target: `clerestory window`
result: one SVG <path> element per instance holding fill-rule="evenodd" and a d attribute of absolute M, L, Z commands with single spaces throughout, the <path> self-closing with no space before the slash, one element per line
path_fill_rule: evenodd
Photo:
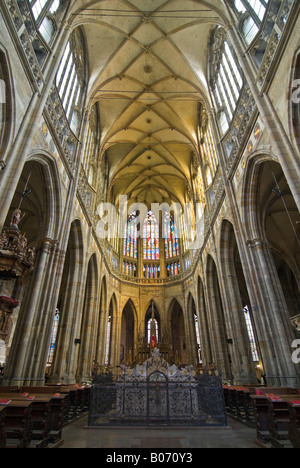
<path fill-rule="evenodd" d="M 235 0 L 234 5 L 237 12 L 246 15 L 242 20 L 241 29 L 244 37 L 247 44 L 250 45 L 259 31 L 266 12 L 269 0 Z"/>
<path fill-rule="evenodd" d="M 49 45 L 54 35 L 56 30 L 56 26 L 54 18 L 54 14 L 56 13 L 60 6 L 60 0 L 31 0 L 30 5 L 37 27 L 44 39 Z"/>
<path fill-rule="evenodd" d="M 84 60 L 83 41 L 78 30 L 71 35 L 71 38 L 67 45 L 56 76 L 56 86 L 68 121 L 71 129 L 76 135 L 78 130 L 82 108 L 81 102 L 83 98 L 84 90 L 84 70 L 85 64 Z"/>
<path fill-rule="evenodd" d="M 216 54 L 219 58 L 219 60 L 213 62 L 213 68 L 211 71 L 211 84 L 215 105 L 218 112 L 220 130 L 223 135 L 229 128 L 231 123 L 244 85 L 243 76 L 234 53 L 225 37 L 222 43 L 220 40 L 225 31 L 218 27 L 214 32 L 213 41 L 215 38 L 219 48 L 215 50 Z"/>

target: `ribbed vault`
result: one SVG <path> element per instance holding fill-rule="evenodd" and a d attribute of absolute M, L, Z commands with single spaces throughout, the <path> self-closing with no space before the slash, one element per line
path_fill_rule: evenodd
<path fill-rule="evenodd" d="M 79 10 L 74 17 L 74 24 L 83 25 L 88 52 L 90 77 L 89 92 L 91 103 L 100 102 L 101 140 L 101 157 L 106 157 L 108 164 L 108 199 L 117 203 L 119 194 L 127 195 L 130 202 L 174 202 L 183 203 L 188 200 L 191 192 L 191 170 L 193 154 L 199 154 L 198 128 L 200 103 L 208 103 L 207 64 L 207 54 L 211 29 L 217 24 L 223 24 L 220 1 L 209 2 L 189 0 L 108 0 L 94 3 Z"/>

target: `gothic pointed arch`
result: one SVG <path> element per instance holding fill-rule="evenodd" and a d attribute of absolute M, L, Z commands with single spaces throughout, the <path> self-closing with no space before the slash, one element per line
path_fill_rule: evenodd
<path fill-rule="evenodd" d="M 178 364 L 185 364 L 189 361 L 188 350 L 187 336 L 186 331 L 187 333 L 186 327 L 183 310 L 180 304 L 176 298 L 174 298 L 171 303 L 169 308 L 169 312 L 171 320 L 171 329 L 172 343 L 173 357 L 173 361 Z"/>
<path fill-rule="evenodd" d="M 223 374 L 230 380 L 232 376 L 231 367 L 231 357 L 228 340 L 231 338 L 227 334 L 225 314 L 225 309 L 221 292 L 219 277 L 216 263 L 214 259 L 210 254 L 207 258 L 206 271 L 207 293 L 208 293 L 210 314 L 209 318 L 210 322 L 210 333 L 213 350 L 212 355 L 214 363 L 222 370 Z"/>
<path fill-rule="evenodd" d="M 281 373 L 283 368 L 289 369 L 290 375 L 298 374 L 292 362 L 285 357 L 289 355 L 288 348 L 295 338 L 296 333 L 292 318 L 295 312 L 299 310 L 299 301 L 300 281 L 298 255 L 300 245 L 299 228 L 298 222 L 300 214 L 287 179 L 281 166 L 278 161 L 268 155 L 262 154 L 255 154 L 249 161 L 246 174 L 245 184 L 249 183 L 245 192 L 243 203 L 248 204 L 249 210 L 244 209 L 243 213 L 247 235 L 247 242 L 248 248 L 258 271 L 263 271 L 257 286 L 259 295 L 258 302 L 261 312 L 257 317 L 260 323 L 259 330 L 273 330 L 277 340 L 269 340 L 268 346 L 264 347 L 265 361 L 270 367 L 269 373 Z M 279 359 L 274 361 L 274 346 L 283 350 Z M 290 300 L 292 290 L 294 295 L 292 304 Z M 265 300 L 267 294 L 269 299 Z M 277 333 L 280 328 L 281 333 Z"/>
<path fill-rule="evenodd" d="M 145 340 L 147 345 L 151 345 L 151 339 L 153 342 L 153 346 L 158 346 L 161 341 L 162 334 L 161 327 L 161 316 L 158 308 L 155 301 L 151 300 L 147 308 L 145 316 Z M 153 337 L 155 337 L 155 344 L 153 338 Z"/>
<path fill-rule="evenodd" d="M 13 89 L 14 89 L 12 80 L 11 75 L 9 58 L 6 50 L 0 42 L 0 162 L 4 167 L 5 161 L 5 156 L 11 137 L 13 133 L 14 115 L 13 110 L 14 106 Z"/>
<path fill-rule="evenodd" d="M 200 324 L 199 315 L 194 298 L 190 291 L 188 298 L 187 306 L 188 314 L 188 321 L 190 325 L 190 333 L 191 337 L 190 342 L 190 348 L 191 358 L 192 362 L 196 365 L 202 364 L 203 360 L 202 353 L 202 349 L 200 333 Z"/>
<path fill-rule="evenodd" d="M 117 321 L 117 300 L 114 292 L 109 303 L 108 314 L 106 314 L 107 320 L 106 320 L 105 347 L 105 357 L 104 364 L 109 366 L 110 365 L 114 365 L 116 357 L 115 354 L 114 342 L 113 338 Z"/>
<path fill-rule="evenodd" d="M 135 307 L 131 299 L 129 299 L 126 304 L 122 311 L 121 326 L 121 333 L 120 356 L 120 363 L 129 365 L 134 362 L 135 327 L 136 321 L 136 312 Z"/>

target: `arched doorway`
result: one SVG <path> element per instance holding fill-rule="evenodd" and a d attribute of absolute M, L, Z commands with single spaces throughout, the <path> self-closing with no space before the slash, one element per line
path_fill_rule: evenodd
<path fill-rule="evenodd" d="M 207 366 L 213 361 L 212 356 L 212 350 L 209 331 L 209 327 L 208 312 L 206 302 L 204 285 L 202 280 L 200 276 L 198 278 L 198 298 L 199 320 L 202 352 L 202 356 L 203 364 Z"/>
<path fill-rule="evenodd" d="M 117 309 L 117 304 L 115 295 L 113 295 L 110 301 L 107 319 L 106 323 L 106 327 L 105 356 L 105 360 L 104 364 L 107 366 L 113 366 L 115 363 L 115 347 L 114 349 L 115 340 L 113 339 L 115 335 L 115 328 Z"/>
<path fill-rule="evenodd" d="M 80 299 L 82 275 L 83 255 L 83 239 L 81 222 L 78 220 L 74 220 L 71 225 L 68 243 L 65 258 L 60 288 L 56 310 L 53 318 L 50 345 L 47 360 L 46 374 L 51 383 L 65 381 L 69 383 L 75 383 L 75 379 L 78 347 L 73 346 L 76 338 L 79 338 L 80 326 Z M 74 351 L 67 360 L 66 354 L 71 348 Z"/>
<path fill-rule="evenodd" d="M 100 365 L 104 365 L 105 358 L 106 344 L 106 336 L 105 332 L 107 323 L 107 283 L 106 278 L 104 275 L 101 282 L 100 297 L 99 317 L 97 329 L 96 346 L 95 356 L 94 361 L 94 365 L 97 369 Z"/>
<path fill-rule="evenodd" d="M 79 382 L 89 380 L 91 376 L 93 365 L 93 361 L 91 357 L 95 355 L 96 339 L 96 333 L 98 322 L 98 314 L 94 313 L 97 309 L 98 275 L 97 259 L 96 254 L 93 254 L 89 261 L 87 270 L 82 319 L 81 323 L 80 340 L 79 344 L 80 348 L 77 373 L 77 379 Z"/>
<path fill-rule="evenodd" d="M 135 332 L 135 309 L 133 303 L 129 299 L 123 310 L 122 314 L 121 333 L 120 356 L 120 363 L 123 364 L 130 365 L 134 362 L 135 358 L 134 352 Z"/>
<path fill-rule="evenodd" d="M 299 369 L 293 363 L 291 358 L 293 341 L 297 335 L 290 316 L 298 311 L 300 284 L 300 260 L 299 256 L 300 240 L 300 214 L 281 165 L 267 156 L 255 156 L 248 163 L 245 181 L 245 193 L 243 204 L 248 209 L 244 211 L 244 222 L 251 263 L 253 281 L 255 282 L 255 293 L 258 299 L 257 306 L 259 310 L 256 314 L 257 332 L 264 343 L 262 351 L 268 385 L 295 385 L 299 380 Z"/>
<path fill-rule="evenodd" d="M 186 338 L 185 324 L 183 311 L 178 301 L 174 299 L 171 305 L 171 320 L 172 338 L 173 360 L 175 363 L 181 365 L 186 364 L 190 364 L 189 359 Z"/>
<path fill-rule="evenodd" d="M 11 345 L 5 372 L 5 382 L 9 384 L 11 379 L 16 383 L 15 376 L 25 376 L 28 382 L 44 381 L 46 364 L 48 353 L 52 327 L 57 304 L 57 294 L 54 286 L 61 273 L 59 267 L 59 256 L 57 250 L 62 208 L 61 201 L 60 180 L 56 164 L 51 156 L 43 154 L 36 154 L 25 164 L 3 226 L 10 226 L 12 216 L 16 209 L 21 209 L 21 217 L 18 227 L 21 232 L 26 234 L 27 246 L 36 249 L 36 255 L 34 269 L 30 275 L 26 275 L 22 278 L 21 289 L 18 293 L 20 300 L 20 311 L 17 318 L 13 336 L 11 336 Z M 18 290 L 17 283 L 11 282 L 12 290 Z M 22 383 L 22 377 L 17 381 Z"/>
<path fill-rule="evenodd" d="M 224 309 L 221 294 L 217 269 L 214 259 L 208 254 L 207 263 L 207 285 L 210 313 L 210 338 L 213 350 L 213 363 L 222 371 L 224 379 L 232 380 L 231 364 L 232 360 L 229 348 L 229 339 L 227 335 L 226 324 L 224 313 Z"/>
<path fill-rule="evenodd" d="M 239 384 L 260 382 L 261 378 L 264 373 L 262 364 L 259 353 L 258 343 L 252 311 L 252 307 L 248 291 L 247 282 L 245 277 L 237 242 L 234 228 L 231 222 L 225 219 L 222 224 L 220 234 L 220 249 L 221 267 L 224 286 L 226 293 L 227 309 L 229 312 L 226 316 L 231 339 L 228 344 L 232 361 L 232 370 L 234 378 L 234 382 Z"/>
<path fill-rule="evenodd" d="M 191 336 L 190 345 L 191 361 L 195 366 L 203 363 L 202 355 L 202 348 L 200 334 L 200 330 L 199 315 L 197 311 L 194 299 L 190 292 L 188 299 L 188 312 L 190 327 Z"/>

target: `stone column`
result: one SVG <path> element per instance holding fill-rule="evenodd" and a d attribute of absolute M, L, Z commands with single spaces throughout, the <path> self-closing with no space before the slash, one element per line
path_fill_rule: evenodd
<path fill-rule="evenodd" d="M 49 239 L 45 239 L 39 249 L 36 266 L 31 278 L 26 295 L 23 299 L 15 332 L 9 356 L 6 367 L 4 381 L 8 384 L 23 385 L 32 383 L 33 375 L 31 372 L 33 363 L 37 355 L 41 341 L 41 337 L 38 328 L 36 324 L 43 319 L 44 311 L 42 306 L 48 278 L 52 276 L 51 263 L 51 258 L 56 247 L 56 242 Z"/>
<path fill-rule="evenodd" d="M 253 280 L 257 289 L 260 298 L 258 310 L 253 311 L 256 328 L 259 339 L 268 385 L 295 386 L 299 381 L 300 375 L 292 361 L 292 349 L 291 347 L 294 337 L 285 300 L 269 246 L 263 239 L 257 238 L 258 239 L 249 240 L 248 243 L 253 262 Z"/>

